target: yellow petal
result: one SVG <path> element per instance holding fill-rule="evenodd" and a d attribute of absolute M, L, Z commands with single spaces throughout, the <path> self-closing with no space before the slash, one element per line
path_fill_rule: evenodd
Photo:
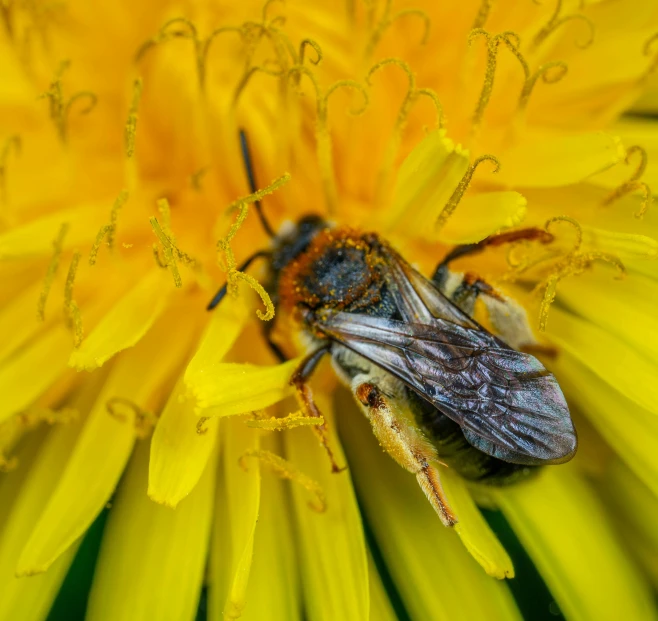
<path fill-rule="evenodd" d="M 279 478 L 263 469 L 259 518 L 255 534 L 254 553 L 241 621 L 299 621 L 302 617 L 300 602 L 301 600 L 296 552 L 292 534 L 291 516 L 288 510 L 288 498 L 284 484 Z M 234 497 L 232 505 L 225 505 L 229 488 L 220 488 L 217 511 L 218 517 L 215 521 L 210 560 L 209 619 L 220 619 L 225 606 L 227 587 L 221 583 L 226 581 L 228 570 L 233 566 L 232 557 L 234 548 L 230 542 L 233 526 L 231 518 L 227 524 L 219 518 L 229 510 L 233 520 L 242 518 L 236 506 L 240 499 Z M 260 446 L 275 453 L 280 453 L 276 437 L 266 436 Z M 259 467 L 255 461 L 247 461 L 250 471 Z M 237 483 L 246 478 L 238 474 Z M 253 476 L 248 482 L 253 488 Z M 253 499 L 244 499 L 254 505 Z M 234 423 L 228 420 L 227 425 Z"/>
<path fill-rule="evenodd" d="M 635 476 L 621 461 L 617 460 L 606 470 L 603 485 L 603 491 L 626 543 L 630 545 L 633 551 L 639 558 L 654 581 L 654 586 L 658 585 L 658 530 L 655 526 L 658 522 L 658 497 Z"/>
<path fill-rule="evenodd" d="M 570 402 L 577 406 L 587 417 L 601 435 L 643 482 L 658 496 L 658 416 L 640 407 L 625 397 L 611 385 L 604 381 L 572 356 L 567 354 L 562 354 L 552 363 L 551 367 Z"/>
<path fill-rule="evenodd" d="M 557 187 L 579 182 L 614 165 L 625 157 L 625 151 L 618 138 L 601 132 L 556 137 L 549 134 L 538 136 L 517 145 L 500 155 L 501 166 L 496 180 L 512 187 Z"/>
<path fill-rule="evenodd" d="M 647 359 L 622 340 L 576 315 L 563 310 L 554 304 L 550 311 L 547 332 L 558 347 L 571 355 L 638 405 L 658 415 L 658 385 L 655 381 L 658 371 L 658 365 Z"/>
<path fill-rule="evenodd" d="M 518 225 L 525 217 L 527 206 L 527 201 L 522 195 L 516 192 L 487 192 L 474 195 L 465 196 L 460 202 L 452 217 L 448 221 L 436 237 L 445 243 L 454 244 L 465 244 L 477 242 L 504 229 Z"/>
<path fill-rule="evenodd" d="M 413 619 L 450 619 L 454 621 L 470 621 L 477 619 L 508 621 L 522 619 L 504 581 L 492 580 L 465 549 L 456 532 L 443 526 L 417 484 L 414 476 L 402 469 L 388 456 L 382 452 L 363 416 L 341 395 L 340 405 L 345 414 L 341 419 L 341 429 L 348 453 L 350 465 L 366 516 L 404 603 Z"/>
<path fill-rule="evenodd" d="M 297 358 L 281 364 L 269 366 L 233 363 L 218 363 L 205 368 L 186 385 L 196 401 L 196 414 L 209 417 L 223 417 L 262 409 L 280 401 L 291 394 L 294 390 L 290 385 L 290 379 L 302 358 Z"/>
<path fill-rule="evenodd" d="M 65 467 L 70 454 L 78 438 L 79 426 L 72 425 L 52 428 L 45 442 L 41 446 L 32 464 L 22 463 L 21 468 L 29 469 L 9 510 L 6 521 L 0 534 L 0 619 L 10 619 L 39 620 L 45 618 L 65 576 L 77 548 L 76 543 L 52 565 L 48 573 L 28 578 L 16 578 L 15 573 L 20 553 L 29 537 L 34 524 L 44 509 Z"/>
<path fill-rule="evenodd" d="M 369 592 L 366 548 L 360 514 L 349 473 L 332 474 L 329 459 L 308 429 L 296 429 L 286 432 L 285 436 L 287 456 L 296 467 L 319 483 L 326 499 L 326 512 L 316 513 L 309 506 L 308 492 L 297 485 L 292 485 L 294 510 L 297 518 L 303 588 L 308 616 L 311 621 L 334 621 L 338 619 L 346 621 L 362 621 L 369 618 Z M 336 435 L 331 433 L 330 441 L 339 465 L 345 464 L 345 458 Z M 332 421 L 330 401 L 317 394 L 318 407 L 328 419 Z"/>
<path fill-rule="evenodd" d="M 372 559 L 372 555 L 368 554 L 368 568 L 370 591 L 370 621 L 397 621 L 398 617 L 395 613 L 385 589 L 378 571 Z"/>
<path fill-rule="evenodd" d="M 38 320 L 36 314 L 36 303 L 43 285 L 39 283 L 26 289 L 7 304 L 0 308 L 0 361 L 3 360 L 42 328 L 42 324 Z"/>
<path fill-rule="evenodd" d="M 560 304 L 628 344 L 658 364 L 658 326 L 655 319 L 658 296 L 658 283 L 639 274 L 635 274 L 621 280 L 612 280 L 608 271 L 594 269 L 582 277 L 566 279 L 559 285 L 558 299 Z"/>
<path fill-rule="evenodd" d="M 148 489 L 148 495 L 152 501 L 174 508 L 190 493 L 199 480 L 214 449 L 217 435 L 217 420 L 210 420 L 203 422 L 203 426 L 196 427 L 199 420 L 194 414 L 194 402 L 185 397 L 180 379 L 168 400 L 158 421 L 151 443 Z"/>
<path fill-rule="evenodd" d="M 234 420 L 222 423 L 222 476 L 218 494 L 216 522 L 214 527 L 216 547 L 219 557 L 215 556 L 213 565 L 214 581 L 213 606 L 217 612 L 216 618 L 222 618 L 227 621 L 240 618 L 247 602 L 246 598 L 254 550 L 254 543 L 260 508 L 261 480 L 259 464 L 251 459 L 245 465 L 247 469 L 241 467 L 240 460 L 247 450 L 258 450 L 258 433 L 246 427 L 243 421 Z M 256 599 L 262 599 L 260 592 Z"/>
<path fill-rule="evenodd" d="M 69 229 L 63 241 L 63 249 L 88 243 L 90 239 L 94 238 L 103 219 L 106 215 L 107 208 L 105 204 L 95 204 L 68 210 L 63 210 L 25 224 L 0 235 L 0 259 L 26 257 L 34 255 L 47 255 L 52 253 L 53 240 L 56 238 L 62 224 L 69 223 Z"/>
<path fill-rule="evenodd" d="M 66 364 L 72 345 L 72 338 L 70 332 L 61 324 L 57 324 L 36 340 L 0 365 L 0 393 L 3 397 L 0 401 L 0 423 L 13 414 L 25 409 L 64 373 L 67 368 Z"/>
<path fill-rule="evenodd" d="M 195 415 L 196 403 L 191 396 L 190 386 L 194 387 L 197 378 L 212 381 L 212 374 L 207 375 L 206 370 L 219 364 L 239 335 L 247 318 L 248 307 L 241 298 L 226 298 L 215 312 L 196 352 L 171 395 L 161 415 L 153 435 L 150 460 L 148 494 L 151 500 L 174 508 L 193 489 L 202 473 L 215 445 L 217 434 L 217 420 L 208 420 L 197 430 L 199 420 Z"/>
<path fill-rule="evenodd" d="M 469 166 L 469 152 L 448 138 L 444 130 L 436 130 L 428 133 L 407 157 L 399 168 L 391 205 L 385 217 L 384 224 L 386 228 L 402 228 L 409 232 L 433 230 L 437 217 L 459 183 Z"/>
<path fill-rule="evenodd" d="M 449 468 L 440 468 L 441 480 L 450 504 L 458 518 L 459 522 L 454 528 L 470 553 L 489 575 L 499 579 L 514 577 L 514 570 L 511 559 L 480 513 L 467 488 L 465 481 Z"/>
<path fill-rule="evenodd" d="M 622 550 L 609 523 L 604 509 L 589 487 L 566 466 L 546 468 L 536 480 L 495 490 L 497 502 L 546 582 L 566 618 L 576 621 L 627 619 L 649 620 L 656 618 L 652 595 L 641 576 Z"/>
<path fill-rule="evenodd" d="M 162 319 L 139 345 L 123 355 L 112 369 L 85 423 L 84 428 L 69 461 L 31 535 L 20 557 L 18 573 L 29 574 L 45 571 L 55 559 L 85 532 L 102 509 L 114 490 L 132 450 L 135 438 L 134 413 L 129 407 L 121 410 L 122 420 L 107 411 L 107 401 L 116 397 L 129 400 L 143 410 L 150 410 L 155 404 L 153 397 L 176 368 L 189 345 L 192 328 L 184 319 L 185 308 L 174 309 Z M 171 322 L 178 326 L 177 331 L 171 331 Z"/>
<path fill-rule="evenodd" d="M 115 304 L 77 349 L 70 356 L 69 365 L 79 370 L 92 370 L 101 366 L 118 352 L 135 345 L 151 327 L 163 310 L 172 288 L 162 270 L 156 270 L 139 280 L 136 286 Z"/>
<path fill-rule="evenodd" d="M 103 541 L 95 572 L 86 618 L 90 621 L 129 619 L 149 619 L 194 620 L 202 587 L 214 500 L 215 469 L 211 463 L 206 469 L 196 489 L 175 511 L 151 502 L 145 494 L 148 464 L 148 443 L 140 442 L 116 495 L 103 537 Z"/>
<path fill-rule="evenodd" d="M 658 241 L 645 235 L 640 235 L 600 229 L 587 226 L 582 227 L 583 237 L 583 249 L 587 249 L 598 250 L 612 253 L 623 259 L 628 257 L 632 258 L 655 259 L 658 255 Z M 653 261 L 652 266 L 655 272 L 657 266 Z"/>
<path fill-rule="evenodd" d="M 249 306 L 242 296 L 235 298 L 229 296 L 224 299 L 219 307 L 214 310 L 208 326 L 192 359 L 186 369 L 184 379 L 186 386 L 193 387 L 198 378 L 203 378 L 206 373 L 206 369 L 222 361 L 242 331 L 248 318 Z"/>

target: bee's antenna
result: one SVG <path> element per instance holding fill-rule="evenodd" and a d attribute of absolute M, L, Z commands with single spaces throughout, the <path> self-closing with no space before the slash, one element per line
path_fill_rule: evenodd
<path fill-rule="evenodd" d="M 248 141 L 244 129 L 240 129 L 239 133 L 240 137 L 240 144 L 251 194 L 257 192 L 257 190 Z M 264 230 L 269 237 L 275 237 L 275 232 L 264 215 L 260 201 L 256 201 L 255 206 L 260 220 Z"/>
<path fill-rule="evenodd" d="M 228 283 L 225 283 L 218 291 L 206 307 L 206 310 L 211 311 L 223 300 L 227 292 Z M 271 253 L 267 251 L 258 251 L 246 259 L 237 269 L 239 271 L 245 271 L 256 258 L 267 257 L 271 255 Z"/>

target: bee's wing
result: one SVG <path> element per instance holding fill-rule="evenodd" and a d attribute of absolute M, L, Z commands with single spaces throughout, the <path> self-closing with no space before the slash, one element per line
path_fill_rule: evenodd
<path fill-rule="evenodd" d="M 398 308 L 405 321 L 341 312 L 315 318 L 314 325 L 329 336 L 398 377 L 443 413 L 460 425 L 468 442 L 485 453 L 509 462 L 531 465 L 564 462 L 572 456 L 576 447 L 576 438 L 566 402 L 556 379 L 531 355 L 515 351 L 471 320 L 438 291 L 431 283 L 393 254 L 391 278 Z"/>

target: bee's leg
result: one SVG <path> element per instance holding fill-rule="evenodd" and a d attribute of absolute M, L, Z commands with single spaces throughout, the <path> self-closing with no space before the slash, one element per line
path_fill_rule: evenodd
<path fill-rule="evenodd" d="M 280 363 L 285 362 L 289 360 L 280 348 L 272 339 L 272 334 L 275 324 L 276 319 L 272 320 L 274 321 L 262 322 L 263 335 L 268 346 L 270 350 Z"/>
<path fill-rule="evenodd" d="M 321 419 L 322 415 L 314 401 L 312 391 L 308 382 L 312 374 L 316 368 L 322 357 L 330 351 L 331 344 L 329 343 L 311 353 L 303 359 L 291 377 L 290 384 L 296 388 L 299 402 L 306 416 Z M 332 472 L 337 473 L 345 469 L 338 466 L 328 441 L 326 421 L 320 425 L 313 426 L 313 430 L 317 435 L 329 458 L 331 463 Z"/>
<path fill-rule="evenodd" d="M 458 520 L 448 503 L 441 485 L 438 470 L 434 464 L 439 460 L 435 449 L 414 422 L 410 413 L 406 413 L 376 385 L 363 379 L 375 379 L 371 376 L 362 374 L 355 377 L 352 383 L 354 393 L 371 424 L 376 437 L 384 449 L 398 464 L 415 475 L 420 486 L 443 523 L 447 526 L 453 526 Z"/>

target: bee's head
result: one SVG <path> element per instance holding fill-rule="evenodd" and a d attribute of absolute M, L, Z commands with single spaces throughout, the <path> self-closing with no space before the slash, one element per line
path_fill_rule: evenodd
<path fill-rule="evenodd" d="M 317 215 L 305 215 L 299 219 L 296 223 L 286 223 L 279 232 L 274 239 L 274 247 L 272 255 L 272 266 L 275 272 L 278 272 L 305 251 L 318 233 L 330 227 L 327 221 Z"/>

